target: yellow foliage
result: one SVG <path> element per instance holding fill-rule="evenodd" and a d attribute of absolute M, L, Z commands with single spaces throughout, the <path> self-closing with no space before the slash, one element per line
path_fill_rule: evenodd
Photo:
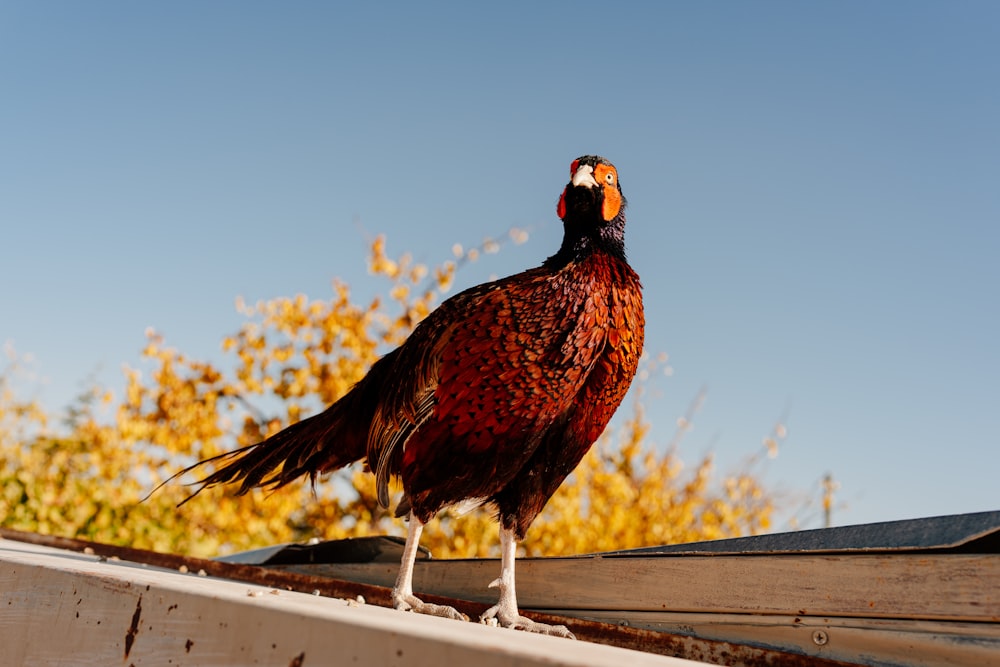
<path fill-rule="evenodd" d="M 96 389 L 73 407 L 65 434 L 50 434 L 47 415 L 34 403 L 19 401 L 0 371 L 0 526 L 205 556 L 313 537 L 333 538 L 403 532 L 403 524 L 377 505 L 373 477 L 358 466 L 336 473 L 313 488 L 303 481 L 267 494 L 257 490 L 239 498 L 226 488 L 207 489 L 179 509 L 196 477 L 168 483 L 143 502 L 142 497 L 176 471 L 197 460 L 255 442 L 339 399 L 362 376 L 382 352 L 400 343 L 451 285 L 457 266 L 499 249 L 499 242 L 488 238 L 480 248 L 454 250 L 457 259 L 430 270 L 407 255 L 389 259 L 381 235 L 372 244 L 368 270 L 389 281 L 388 301 L 354 302 L 348 284 L 335 280 L 330 300 L 311 300 L 302 295 L 236 306 L 248 319 L 238 333 L 222 338 L 221 349 L 234 361 L 228 368 L 188 358 L 150 330 L 143 354 L 145 370 L 127 369 L 124 395 L 118 404 L 106 391 Z M 649 428 L 638 399 L 630 416 L 601 439 L 550 502 L 529 533 L 524 548 L 532 555 L 568 554 L 755 533 L 768 528 L 772 509 L 770 496 L 750 473 L 713 480 L 711 458 L 706 458 L 686 474 L 674 446 L 662 454 L 646 437 Z M 488 512 L 478 510 L 459 516 L 445 512 L 425 532 L 425 543 L 438 557 L 497 554 L 497 526 Z M 522 243 L 527 233 L 512 229 L 509 239 Z M 113 417 L 100 417 L 102 408 L 113 407 Z"/>

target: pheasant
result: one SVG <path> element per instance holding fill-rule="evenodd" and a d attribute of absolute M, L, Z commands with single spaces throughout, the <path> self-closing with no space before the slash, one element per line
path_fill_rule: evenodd
<path fill-rule="evenodd" d="M 508 628 L 572 637 L 566 627 L 540 624 L 520 615 L 515 590 L 515 549 L 542 508 L 603 431 L 631 384 L 643 346 L 644 315 L 639 277 L 627 263 L 624 247 L 625 201 L 615 167 L 603 157 L 588 155 L 572 161 L 569 180 L 556 205 L 565 230 L 560 249 L 536 268 L 467 289 L 445 301 L 416 327 L 403 345 L 383 356 L 347 394 L 322 412 L 297 423 L 263 441 L 195 464 L 182 473 L 210 462 L 217 466 L 191 497 L 209 486 L 235 482 L 241 495 L 256 487 L 278 488 L 307 474 L 314 481 L 318 475 L 364 459 L 376 479 L 379 504 L 389 507 L 389 478 L 400 477 L 404 494 L 394 514 L 408 519 L 408 534 L 392 598 L 395 608 L 457 619 L 466 618 L 454 608 L 422 602 L 412 591 L 413 566 L 423 526 L 442 509 L 459 503 L 494 507 L 500 528 L 501 573 L 489 586 L 499 589 L 499 601 L 480 617 Z"/>

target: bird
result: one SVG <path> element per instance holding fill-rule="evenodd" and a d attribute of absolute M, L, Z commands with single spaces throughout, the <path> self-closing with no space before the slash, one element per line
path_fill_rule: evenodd
<path fill-rule="evenodd" d="M 445 300 L 420 323 L 400 346 L 381 357 L 345 395 L 321 412 L 296 423 L 258 443 L 206 459 L 184 469 L 178 475 L 210 463 L 215 467 L 188 499 L 210 486 L 235 483 L 237 496 L 257 488 L 276 489 L 308 475 L 314 484 L 319 475 L 362 460 L 375 477 L 379 504 L 390 507 L 389 480 L 400 478 L 403 492 L 394 514 L 407 519 L 407 536 L 392 598 L 394 608 L 449 618 L 468 620 L 453 607 L 422 602 L 412 591 L 413 568 L 423 527 L 440 511 L 454 505 L 491 507 L 499 524 L 502 572 L 489 586 L 498 589 L 498 602 L 481 615 L 479 621 L 526 631 L 573 638 L 566 626 L 538 623 L 520 614 L 515 589 L 515 550 L 546 503 L 598 439 L 622 401 L 636 373 L 645 338 L 641 281 L 626 259 L 624 240 L 626 203 L 615 166 L 603 156 L 585 155 L 571 161 L 569 180 L 557 201 L 557 214 L 563 224 L 563 238 L 558 251 L 535 268 L 467 289 Z"/>

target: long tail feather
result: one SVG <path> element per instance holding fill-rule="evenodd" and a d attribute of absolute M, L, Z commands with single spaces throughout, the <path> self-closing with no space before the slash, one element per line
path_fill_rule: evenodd
<path fill-rule="evenodd" d="M 201 486 L 195 493 L 213 485 L 236 482 L 240 484 L 235 494 L 242 495 L 257 487 L 278 489 L 307 474 L 313 482 L 319 473 L 337 469 L 363 458 L 365 454 L 365 438 L 359 436 L 356 422 L 352 425 L 349 407 L 351 402 L 342 400 L 325 411 L 297 423 L 258 444 L 232 452 L 231 460 L 200 482 Z M 229 459 L 229 455 L 216 458 Z"/>
<path fill-rule="evenodd" d="M 342 399 L 323 412 L 301 421 L 258 443 L 218 455 L 198 462 L 179 471 L 159 485 L 149 495 L 164 485 L 207 464 L 223 464 L 210 474 L 195 483 L 199 487 L 177 506 L 184 505 L 204 489 L 221 484 L 239 483 L 236 495 L 243 495 L 256 487 L 276 489 L 286 485 L 305 475 L 314 481 L 318 474 L 340 468 L 365 457 L 366 425 L 351 409 L 353 401 Z"/>
<path fill-rule="evenodd" d="M 200 461 L 176 473 L 153 490 L 150 496 L 164 485 L 207 464 L 218 464 L 215 470 L 194 484 L 199 487 L 179 505 L 185 504 L 204 489 L 221 484 L 239 483 L 236 495 L 244 495 L 254 488 L 278 489 L 307 474 L 314 483 L 318 474 L 338 469 L 366 457 L 368 437 L 376 407 L 382 395 L 382 387 L 391 362 L 396 356 L 397 350 L 388 354 L 375 364 L 368 374 L 339 400 L 324 411 L 290 426 L 263 441 Z"/>

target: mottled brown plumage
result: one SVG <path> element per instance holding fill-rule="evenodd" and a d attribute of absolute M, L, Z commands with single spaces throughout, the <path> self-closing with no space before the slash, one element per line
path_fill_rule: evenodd
<path fill-rule="evenodd" d="M 228 482 L 240 482 L 240 495 L 257 486 L 280 487 L 304 475 L 314 476 L 365 458 L 376 476 L 380 504 L 389 505 L 388 483 L 391 476 L 401 477 L 404 493 L 396 515 L 411 515 L 408 552 L 415 548 L 421 526 L 446 506 L 472 500 L 497 507 L 504 555 L 500 604 L 489 612 L 505 625 L 543 632 L 568 633 L 529 622 L 518 615 L 514 593 L 513 544 L 523 538 L 532 521 L 604 429 L 630 385 L 642 350 L 644 325 L 640 283 L 624 255 L 624 203 L 615 168 L 604 158 L 586 155 L 571 163 L 571 179 L 559 200 L 558 212 L 564 223 L 564 239 L 559 251 L 537 268 L 466 290 L 442 303 L 399 348 L 381 358 L 350 392 L 323 412 L 290 427 L 263 442 L 213 459 L 220 467 L 203 481 L 203 487 Z M 454 617 L 458 612 L 422 604 L 410 591 L 412 553 L 407 553 L 394 594 L 397 606 Z"/>

